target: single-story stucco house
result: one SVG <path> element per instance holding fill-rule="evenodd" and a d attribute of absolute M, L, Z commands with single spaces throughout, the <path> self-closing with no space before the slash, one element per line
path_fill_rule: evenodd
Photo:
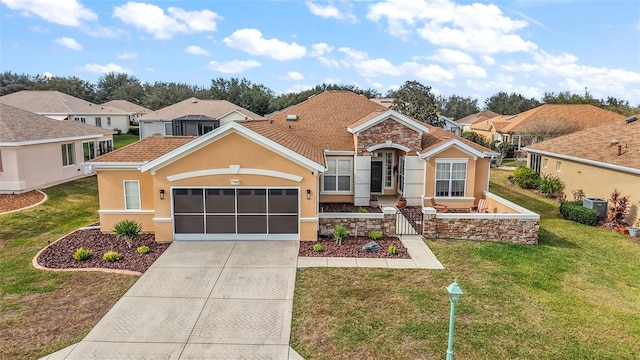
<path fill-rule="evenodd" d="M 116 108 L 129 113 L 128 119 L 130 124 L 132 123 L 137 124 L 139 117 L 152 112 L 152 110 L 126 100 L 112 100 L 102 104 L 102 105 L 111 107 Z"/>
<path fill-rule="evenodd" d="M 629 196 L 629 215 L 625 221 L 629 224 L 633 224 L 640 220 L 640 122 L 637 115 L 626 119 L 576 132 L 553 139 L 531 145 L 525 148 L 528 153 L 528 166 L 541 174 L 555 175 L 565 183 L 565 194 L 568 199 L 572 199 L 572 191 L 581 190 L 586 197 L 595 198 L 610 199 L 612 191 L 617 190 L 623 195 Z"/>
<path fill-rule="evenodd" d="M 316 240 L 318 235 L 321 203 L 344 202 L 366 207 L 372 195 L 404 196 L 410 205 L 419 206 L 433 198 L 451 208 L 469 208 L 487 195 L 492 151 L 444 130 L 424 124 L 351 92 L 328 90 L 265 120 L 230 122 L 202 136 L 151 136 L 91 161 L 98 177 L 100 204 L 100 220 L 103 231 L 110 231 L 114 223 L 124 219 L 137 220 L 148 231 L 154 232 L 157 241 L 223 239 L 279 239 Z M 502 214 L 474 214 L 494 218 Z"/>
<path fill-rule="evenodd" d="M 43 90 L 25 90 L 1 96 L 0 97 L 0 103 L 8 105 L 56 120 L 60 120 L 73 121 L 103 128 L 109 130 L 118 131 L 126 134 L 129 130 L 129 121 L 130 113 L 110 106 L 95 104 L 59 91 Z"/>
<path fill-rule="evenodd" d="M 0 103 L 0 194 L 20 193 L 73 180 L 93 173 L 90 167 L 84 166 L 85 162 L 113 150 L 113 132 L 102 128 L 76 122 L 55 120 Z"/>
<path fill-rule="evenodd" d="M 261 120 L 265 118 L 250 111 L 225 100 L 203 100 L 193 97 L 144 115 L 138 118 L 139 124 L 139 135 L 141 139 L 154 135 L 189 136 L 198 136 L 203 135 L 231 121 L 256 120 Z"/>

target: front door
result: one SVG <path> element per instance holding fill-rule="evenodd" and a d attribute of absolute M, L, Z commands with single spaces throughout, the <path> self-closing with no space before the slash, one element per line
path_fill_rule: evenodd
<path fill-rule="evenodd" d="M 383 161 L 371 161 L 371 172 L 370 193 L 382 193 L 382 179 Z"/>

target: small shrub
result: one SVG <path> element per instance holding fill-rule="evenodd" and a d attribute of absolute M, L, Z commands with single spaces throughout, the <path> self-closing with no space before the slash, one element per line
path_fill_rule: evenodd
<path fill-rule="evenodd" d="M 587 208 L 583 206 L 581 199 L 576 201 L 564 201 L 560 203 L 559 211 L 563 218 L 569 220 L 577 222 L 583 224 L 591 226 L 595 226 L 598 222 L 599 215 L 597 210 Z"/>
<path fill-rule="evenodd" d="M 615 225 L 620 225 L 628 214 L 629 211 L 628 206 L 629 201 L 628 196 L 623 196 L 616 190 L 614 190 L 611 195 L 609 202 L 611 203 L 611 207 L 609 207 L 607 221 Z"/>
<path fill-rule="evenodd" d="M 117 234 L 119 238 L 123 239 L 127 244 L 129 248 L 132 248 L 134 242 L 139 236 L 142 231 L 142 225 L 133 220 L 122 220 L 114 225 L 113 231 Z"/>
<path fill-rule="evenodd" d="M 91 250 L 80 247 L 74 252 L 73 257 L 76 261 L 84 261 L 88 259 L 92 254 Z"/>
<path fill-rule="evenodd" d="M 373 241 L 382 239 L 383 235 L 383 233 L 378 231 L 372 230 L 368 233 L 368 235 L 369 239 L 373 240 L 375 240 Z"/>
<path fill-rule="evenodd" d="M 318 243 L 313 246 L 313 251 L 316 252 L 322 252 L 324 249 L 322 245 Z"/>
<path fill-rule="evenodd" d="M 334 229 L 333 233 L 333 237 L 336 243 L 336 244 L 340 244 L 342 239 L 347 235 L 347 230 L 344 226 L 340 225 L 337 225 Z"/>
<path fill-rule="evenodd" d="M 537 188 L 539 183 L 540 179 L 539 175 L 533 169 L 525 167 L 520 167 L 513 171 L 513 182 L 519 186 L 524 189 L 533 189 Z"/>
<path fill-rule="evenodd" d="M 541 178 L 539 182 L 538 189 L 541 193 L 549 197 L 555 198 L 562 197 L 564 188 L 564 183 L 556 176 L 550 174 L 546 174 Z"/>
<path fill-rule="evenodd" d="M 585 195 L 582 189 L 578 189 L 576 190 L 572 190 L 572 194 L 574 202 L 575 201 L 580 201 L 584 200 L 585 196 Z"/>
<path fill-rule="evenodd" d="M 118 261 L 120 258 L 120 254 L 114 251 L 107 251 L 103 256 L 103 258 L 105 261 L 112 262 Z"/>
<path fill-rule="evenodd" d="M 140 254 L 145 254 L 149 253 L 150 249 L 148 246 L 144 245 L 137 247 L 137 252 Z"/>
<path fill-rule="evenodd" d="M 364 207 L 359 207 L 358 210 L 359 213 L 368 213 L 368 209 Z"/>
<path fill-rule="evenodd" d="M 116 135 L 120 135 L 122 134 L 122 130 L 118 128 L 115 128 L 112 130 L 116 132 Z"/>
<path fill-rule="evenodd" d="M 396 255 L 398 251 L 396 246 L 392 244 L 392 245 L 389 246 L 388 253 L 392 255 Z"/>

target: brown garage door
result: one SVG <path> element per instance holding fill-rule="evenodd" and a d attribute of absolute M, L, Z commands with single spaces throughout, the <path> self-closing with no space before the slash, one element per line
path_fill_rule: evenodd
<path fill-rule="evenodd" d="M 254 240 L 263 239 L 284 240 L 299 239 L 299 190 L 290 188 L 174 188 L 172 192 L 174 220 L 174 240 Z"/>

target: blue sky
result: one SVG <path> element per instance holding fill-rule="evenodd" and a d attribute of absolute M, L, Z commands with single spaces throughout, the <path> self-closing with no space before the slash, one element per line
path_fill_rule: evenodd
<path fill-rule="evenodd" d="M 438 94 L 472 96 L 482 101 L 498 91 L 516 92 L 538 99 L 546 91 L 584 93 L 586 87 L 594 97 L 612 96 L 629 100 L 632 106 L 640 104 L 640 0 L 573 1 L 569 0 L 514 0 L 494 1 L 428 0 L 332 1 L 306 0 L 258 1 L 194 1 L 158 0 L 136 1 L 84 0 L 0 0 L 0 70 L 35 75 L 76 76 L 95 83 L 100 76 L 109 71 L 130 73 L 143 81 L 181 82 L 208 87 L 212 78 L 244 77 L 255 83 L 262 83 L 278 93 L 302 90 L 324 82 L 356 85 L 362 88 L 374 88 L 383 94 L 409 80 L 418 80 Z"/>

